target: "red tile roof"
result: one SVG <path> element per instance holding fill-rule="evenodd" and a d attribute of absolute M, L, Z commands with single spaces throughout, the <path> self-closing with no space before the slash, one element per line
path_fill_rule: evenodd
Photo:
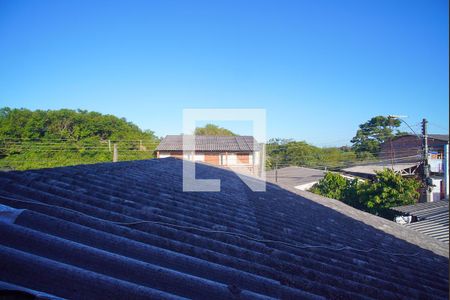
<path fill-rule="evenodd" d="M 222 151 L 245 152 L 252 152 L 254 148 L 257 151 L 259 148 L 257 145 L 255 148 L 256 140 L 251 136 L 195 136 L 195 149 L 198 151 Z M 183 135 L 167 135 L 161 142 L 156 149 L 156 151 L 183 151 Z M 186 150 L 192 150 L 192 146 L 191 148 L 188 144 Z"/>

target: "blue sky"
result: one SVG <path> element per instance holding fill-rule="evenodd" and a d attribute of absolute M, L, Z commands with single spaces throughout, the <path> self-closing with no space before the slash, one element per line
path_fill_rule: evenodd
<path fill-rule="evenodd" d="M 267 108 L 267 136 L 309 141 L 317 145 L 337 145 L 348 144 L 358 125 L 376 115 L 400 114 L 408 116 L 407 121 L 414 126 L 424 117 L 429 119 L 431 132 L 448 132 L 449 114 L 448 1 L 377 0 L 333 1 L 312 0 L 306 1 L 96 1 L 0 1 L 0 106 L 21 107 L 36 109 L 81 108 L 124 117 L 145 129 L 154 130 L 159 136 L 181 132 L 182 108 Z M 249 126 L 226 124 L 232 129 L 245 135 Z"/>

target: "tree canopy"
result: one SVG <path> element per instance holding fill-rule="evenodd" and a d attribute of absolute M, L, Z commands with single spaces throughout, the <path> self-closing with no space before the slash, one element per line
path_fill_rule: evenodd
<path fill-rule="evenodd" d="M 351 141 L 353 143 L 352 148 L 356 153 L 360 157 L 370 157 L 374 155 L 377 155 L 380 150 L 380 145 L 389 139 L 397 135 L 404 134 L 397 130 L 394 133 L 394 128 L 398 128 L 401 124 L 401 121 L 398 119 L 387 117 L 381 116 L 377 116 L 372 118 L 366 122 L 360 125 L 355 135 Z"/>
<path fill-rule="evenodd" d="M 234 136 L 238 135 L 229 130 L 225 128 L 212 124 L 207 124 L 203 127 L 197 127 L 195 130 L 194 134 L 197 135 L 204 135 L 223 136 Z"/>
<path fill-rule="evenodd" d="M 389 218 L 393 217 L 390 208 L 397 206 L 408 205 L 416 203 L 420 195 L 418 191 L 421 185 L 420 181 L 410 178 L 405 178 L 390 169 L 387 169 L 377 172 L 373 181 L 364 181 L 356 179 L 351 180 L 345 178 L 339 174 L 329 172 L 315 185 L 311 188 L 311 192 L 342 201 L 347 204 L 356 208 L 378 215 Z"/>
<path fill-rule="evenodd" d="M 334 168 L 341 167 L 350 161 L 354 161 L 356 157 L 354 152 L 344 147 L 330 147 L 322 148 L 311 145 L 304 141 L 295 141 L 287 139 L 278 139 L 271 139 L 266 146 L 267 160 L 266 164 L 269 169 L 275 168 L 276 165 L 281 166 L 293 165 L 297 166 L 323 168 L 323 167 Z"/>
<path fill-rule="evenodd" d="M 119 147 L 119 156 L 122 160 L 150 158 L 153 156 L 153 151 L 159 140 L 151 130 L 143 131 L 139 127 L 123 118 L 119 118 L 112 115 L 104 115 L 97 112 L 89 112 L 85 110 L 71 110 L 67 109 L 55 110 L 42 110 L 14 109 L 5 107 L 0 109 L 0 168 L 25 169 L 71 165 L 75 164 L 111 161 L 111 143 L 117 143 Z"/>

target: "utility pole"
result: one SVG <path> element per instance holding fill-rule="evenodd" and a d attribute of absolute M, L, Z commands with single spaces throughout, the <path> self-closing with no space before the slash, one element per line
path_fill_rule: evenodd
<path fill-rule="evenodd" d="M 278 158 L 277 158 L 275 166 L 275 182 L 278 182 Z"/>
<path fill-rule="evenodd" d="M 389 138 L 390 147 L 390 151 L 391 165 L 392 170 L 394 170 L 394 153 L 392 141 L 392 137 Z"/>
<path fill-rule="evenodd" d="M 390 150 L 391 168 L 393 171 L 394 169 L 394 153 L 392 141 L 392 137 L 389 137 Z M 398 119 L 393 116 L 388 116 L 389 125 L 391 133 L 392 131 L 393 133 L 393 125 L 392 121 L 395 119 Z"/>
<path fill-rule="evenodd" d="M 258 157 L 259 160 L 258 165 L 258 177 L 262 177 L 263 176 L 263 172 L 265 172 L 265 168 L 266 152 L 266 144 L 264 143 L 260 143 L 260 145 Z M 264 180 L 266 179 L 264 175 Z M 227 159 L 228 161 L 228 158 Z"/>
<path fill-rule="evenodd" d="M 113 162 L 117 162 L 118 160 L 118 148 L 116 143 L 114 143 L 113 146 Z"/>
<path fill-rule="evenodd" d="M 424 173 L 423 171 L 424 180 L 426 191 L 426 202 L 430 202 L 430 185 L 431 187 L 430 180 L 431 180 L 430 175 L 430 169 L 428 159 L 428 151 L 429 153 L 428 147 L 427 120 L 424 118 L 422 121 L 422 126 L 423 148 L 423 167 Z"/>
<path fill-rule="evenodd" d="M 445 193 L 445 199 L 448 200 L 449 200 L 449 156 L 448 158 L 449 152 L 449 144 L 446 144 L 444 147 L 444 175 Z"/>

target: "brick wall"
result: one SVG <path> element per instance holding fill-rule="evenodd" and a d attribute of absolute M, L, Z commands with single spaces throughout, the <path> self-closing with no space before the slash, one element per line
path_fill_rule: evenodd
<path fill-rule="evenodd" d="M 385 159 L 391 159 L 391 152 L 395 159 L 403 157 L 414 156 L 422 153 L 422 139 L 416 136 L 411 135 L 395 138 L 391 141 L 387 141 L 381 145 L 380 154 L 380 158 Z M 428 141 L 430 151 L 442 152 L 445 143 L 446 142 L 429 138 Z M 400 162 L 416 161 L 417 159 L 412 158 L 403 160 Z M 392 144 L 392 152 L 391 149 L 391 142 Z"/>

